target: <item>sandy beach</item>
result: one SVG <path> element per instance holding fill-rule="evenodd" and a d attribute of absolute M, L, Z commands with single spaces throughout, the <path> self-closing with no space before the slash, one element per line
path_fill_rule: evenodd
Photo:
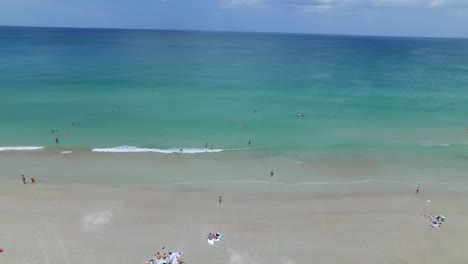
<path fill-rule="evenodd" d="M 233 264 L 242 263 L 370 263 L 468 263 L 468 241 L 465 236 L 468 231 L 467 191 L 468 185 L 464 183 L 427 183 L 422 185 L 420 194 L 415 194 L 416 183 L 369 182 L 333 184 L 305 184 L 287 185 L 265 176 L 265 182 L 185 183 L 158 183 L 132 184 L 112 180 L 112 175 L 103 175 L 110 160 L 117 162 L 125 156 L 93 156 L 94 161 L 103 165 L 86 167 L 79 155 L 66 157 L 70 163 L 63 162 L 64 157 L 58 154 L 18 153 L 2 153 L 2 171 L 0 175 L 0 246 L 4 251 L 0 256 L 0 264 L 28 263 L 32 264 L 145 263 L 155 252 L 182 251 L 185 263 Z M 207 159 L 139 156 L 140 163 L 133 163 L 128 156 L 127 168 L 139 172 L 131 176 L 145 180 L 144 170 L 165 177 L 190 174 L 192 178 L 206 171 L 197 169 L 190 164 L 213 164 L 210 173 L 241 172 L 247 178 L 257 179 L 258 173 L 265 164 L 259 161 L 257 167 L 239 168 L 241 162 L 231 163 L 224 159 L 205 161 Z M 38 184 L 22 184 L 17 164 L 23 164 L 29 177 L 36 167 Z M 448 218 L 441 228 L 431 228 L 428 221 L 422 214 L 443 214 Z M 211 247 L 205 238 L 209 232 L 220 232 L 224 238 Z M 67 176 L 81 166 L 80 173 L 86 173 L 80 182 L 72 177 L 59 180 L 57 175 Z M 275 173 L 300 173 L 300 169 L 292 167 Z M 94 176 L 105 181 L 92 182 Z M 32 159 L 43 165 L 37 165 L 31 164 Z M 218 202 L 218 195 L 222 195 L 222 204 Z M 48 163 L 61 164 L 50 168 Z M 210 175 L 199 175 L 210 180 Z"/>

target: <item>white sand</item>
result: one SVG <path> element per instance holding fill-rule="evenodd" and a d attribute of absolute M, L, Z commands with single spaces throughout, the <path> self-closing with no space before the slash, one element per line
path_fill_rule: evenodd
<path fill-rule="evenodd" d="M 140 186 L 101 184 L 89 182 L 52 182 L 43 174 L 39 178 L 43 183 L 22 185 L 18 175 L 16 180 L 0 172 L 0 247 L 6 251 L 0 254 L 0 264 L 79 264 L 108 263 L 117 264 L 144 263 L 157 251 L 183 251 L 186 263 L 228 264 L 285 263 L 354 263 L 358 264 L 393 263 L 451 263 L 468 263 L 468 230 L 467 185 L 435 184 L 422 186 L 420 194 L 416 195 L 412 186 L 376 182 L 359 184 L 287 186 L 268 184 L 244 184 L 150 185 Z M 448 221 L 439 229 L 429 228 L 429 221 L 420 214 L 443 213 Z M 213 246 L 208 245 L 206 235 L 210 232 L 221 232 L 225 237 Z M 65 176 L 69 167 L 61 166 L 49 169 Z M 171 169 L 181 174 L 188 173 L 184 167 L 172 166 Z M 222 204 L 217 203 L 219 194 L 223 197 Z M 100 170 L 95 172 L 96 178 L 104 172 Z M 92 173 L 93 167 L 86 172 Z"/>

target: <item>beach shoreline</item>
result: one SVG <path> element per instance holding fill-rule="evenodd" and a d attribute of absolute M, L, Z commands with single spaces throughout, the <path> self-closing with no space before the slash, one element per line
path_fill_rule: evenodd
<path fill-rule="evenodd" d="M 17 161 L 2 165 L 3 171 L 0 175 L 0 207 L 4 213 L 0 221 L 0 245 L 5 251 L 0 257 L 8 264 L 29 262 L 45 264 L 62 263 L 72 264 L 99 263 L 143 263 L 164 246 L 166 250 L 183 251 L 186 263 L 232 264 L 241 263 L 308 263 L 311 259 L 324 263 L 440 263 L 444 261 L 462 263 L 467 260 L 462 245 L 466 242 L 461 235 L 468 230 L 464 224 L 468 219 L 463 201 L 467 198 L 468 183 L 423 183 L 420 194 L 414 194 L 417 182 L 397 183 L 378 181 L 356 183 L 348 182 L 321 182 L 318 177 L 316 184 L 289 184 L 281 175 L 285 170 L 293 177 L 294 169 L 275 170 L 275 179 L 270 179 L 266 170 L 263 182 L 255 181 L 257 171 L 263 165 L 251 166 L 246 172 L 239 168 L 245 161 L 194 158 L 184 159 L 167 156 L 97 154 L 90 158 L 88 153 L 57 154 L 48 153 L 15 153 L 1 154 L 3 163 L 6 156 Z M 210 177 L 203 174 L 209 171 L 199 169 L 219 164 L 210 172 L 233 171 L 253 181 L 228 181 L 229 175 L 218 181 L 183 182 L 181 178 L 170 181 L 145 181 L 145 171 L 171 178 L 189 173 L 191 178 Z M 28 168 L 26 176 L 34 175 L 38 184 L 21 184 L 20 174 L 6 175 L 16 163 L 25 165 L 32 161 L 45 168 L 36 174 Z M 105 174 L 113 172 L 108 163 L 118 164 L 122 157 L 128 162 L 117 168 L 130 167 L 139 172 L 132 175 L 133 181 L 122 181 Z M 449 218 L 443 228 L 433 229 L 422 214 L 442 213 Z M 100 167 L 90 164 L 76 172 L 82 177 L 61 179 L 51 174 L 67 176 L 76 168 L 83 166 L 91 160 L 100 163 Z M 222 232 L 224 239 L 212 246 L 206 242 L 206 235 L 211 232 Z M 75 167 L 63 162 L 64 158 L 76 163 Z M 217 200 L 222 195 L 222 204 Z M 53 163 L 62 164 L 49 167 Z"/>

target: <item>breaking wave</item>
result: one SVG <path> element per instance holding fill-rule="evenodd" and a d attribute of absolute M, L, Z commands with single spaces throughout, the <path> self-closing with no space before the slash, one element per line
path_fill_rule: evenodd
<path fill-rule="evenodd" d="M 41 146 L 40 146 L 15 146 L 11 147 L 0 147 L 0 151 L 26 151 L 41 150 L 45 148 Z"/>
<path fill-rule="evenodd" d="M 91 150 L 94 152 L 119 153 L 147 153 L 151 152 L 156 153 L 170 154 L 177 153 L 188 154 L 209 153 L 213 153 L 225 151 L 222 149 L 217 149 L 195 148 L 176 148 L 168 149 L 146 148 L 142 148 L 131 146 L 117 146 L 119 147 L 103 148 L 95 148 Z"/>

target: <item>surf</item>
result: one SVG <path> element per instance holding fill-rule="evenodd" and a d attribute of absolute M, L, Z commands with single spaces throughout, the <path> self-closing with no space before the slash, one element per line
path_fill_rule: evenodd
<path fill-rule="evenodd" d="M 172 148 L 168 149 L 148 148 L 143 148 L 132 146 L 117 146 L 119 147 L 101 148 L 92 148 L 92 152 L 115 153 L 152 153 L 173 154 L 177 153 L 188 154 L 213 153 L 223 152 L 225 149 L 217 149 L 195 148 Z"/>
<path fill-rule="evenodd" d="M 3 146 L 5 147 L 0 147 L 0 151 L 28 151 L 41 150 L 45 148 L 42 146 Z"/>

